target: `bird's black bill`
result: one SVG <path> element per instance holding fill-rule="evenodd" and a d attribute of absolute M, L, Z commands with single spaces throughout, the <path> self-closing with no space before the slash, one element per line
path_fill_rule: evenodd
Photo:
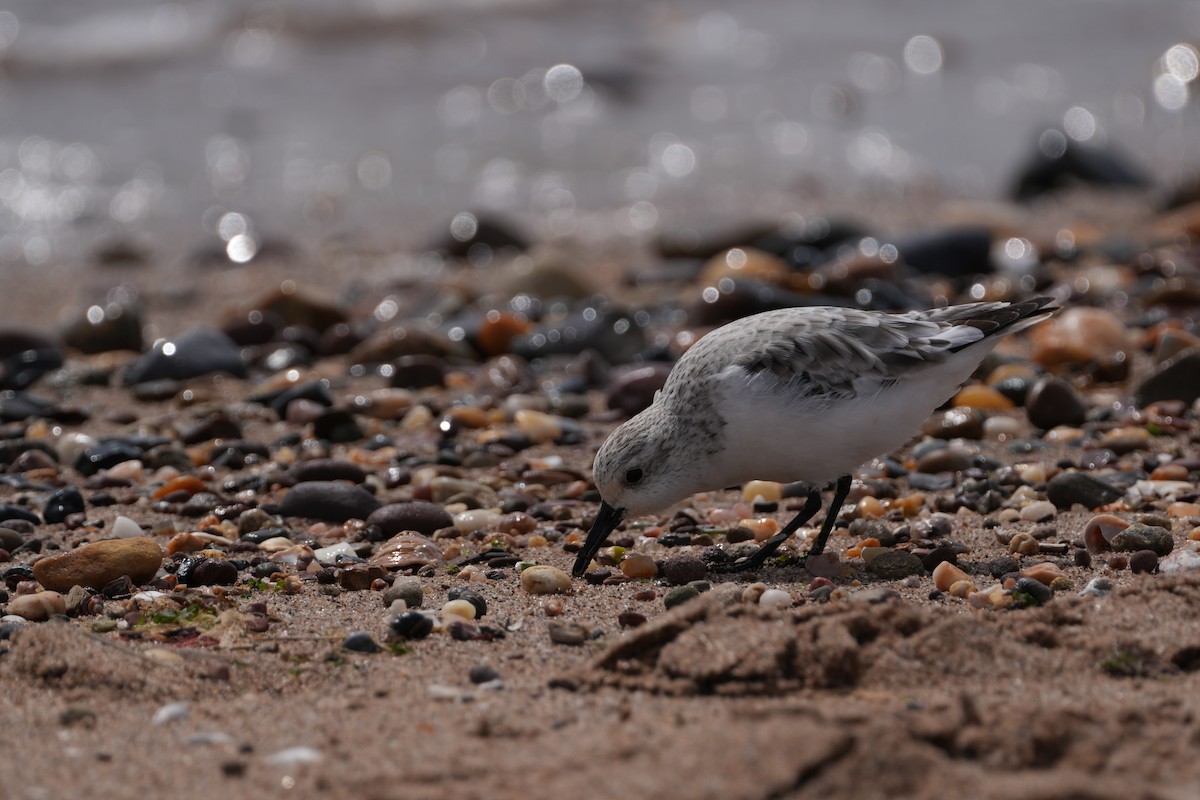
<path fill-rule="evenodd" d="M 588 565 L 611 533 L 621 521 L 624 511 L 613 507 L 602 501 L 599 511 L 573 566 L 572 574 L 577 577 L 583 575 Z"/>

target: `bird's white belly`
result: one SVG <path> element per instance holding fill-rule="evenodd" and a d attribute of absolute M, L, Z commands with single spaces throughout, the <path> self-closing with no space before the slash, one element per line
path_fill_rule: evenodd
<path fill-rule="evenodd" d="M 891 451 L 908 441 L 933 409 L 947 398 L 958 382 L 948 383 L 945 375 L 931 375 L 929 380 L 907 380 L 874 396 L 844 401 L 823 409 L 805 408 L 806 403 L 783 403 L 779 397 L 759 391 L 745 391 L 733 402 L 725 403 L 724 452 L 715 457 L 714 473 L 719 473 L 721 485 L 732 486 L 753 479 L 823 483 L 849 473 L 873 457 Z"/>

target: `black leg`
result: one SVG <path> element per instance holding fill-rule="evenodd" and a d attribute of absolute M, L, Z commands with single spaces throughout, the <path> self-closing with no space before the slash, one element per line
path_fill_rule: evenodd
<path fill-rule="evenodd" d="M 813 517 L 820 510 L 822 503 L 819 489 L 814 489 L 810 491 L 805 505 L 795 517 L 779 532 L 763 543 L 759 550 L 750 556 L 739 560 L 724 568 L 730 571 L 747 571 L 759 568 L 771 557 L 780 546 L 784 542 Z"/>
<path fill-rule="evenodd" d="M 804 559 L 821 554 L 836 522 L 837 515 L 847 496 L 851 487 L 852 479 L 851 475 L 843 475 L 836 482 L 835 494 L 823 525 L 814 543 L 806 554 Z"/>

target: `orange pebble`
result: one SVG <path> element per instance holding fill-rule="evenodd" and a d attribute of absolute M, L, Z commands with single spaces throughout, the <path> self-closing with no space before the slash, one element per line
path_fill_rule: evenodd
<path fill-rule="evenodd" d="M 514 315 L 492 311 L 487 314 L 483 323 L 479 328 L 478 341 L 481 350 L 488 356 L 496 357 L 507 353 L 512 340 L 516 337 L 528 331 L 530 326 L 528 320 Z"/>
<path fill-rule="evenodd" d="M 859 542 L 857 546 L 859 550 L 866 547 L 877 547 L 881 546 L 881 542 L 877 538 L 871 537 Z"/>
<path fill-rule="evenodd" d="M 859 516 L 865 518 L 882 516 L 886 513 L 886 509 L 878 499 L 869 496 L 861 499 L 858 504 L 857 509 Z"/>
<path fill-rule="evenodd" d="M 1010 409 L 1014 407 L 1014 403 L 1008 398 L 995 389 L 982 384 L 975 384 L 962 388 L 954 398 L 953 403 L 955 407 L 969 407 L 979 409 Z"/>
<path fill-rule="evenodd" d="M 1153 470 L 1150 476 L 1152 480 L 1186 481 L 1189 477 L 1189 471 L 1184 465 L 1169 463 L 1160 466 Z"/>

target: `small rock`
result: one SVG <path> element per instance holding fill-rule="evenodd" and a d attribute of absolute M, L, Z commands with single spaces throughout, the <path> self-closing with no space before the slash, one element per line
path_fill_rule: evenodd
<path fill-rule="evenodd" d="M 668 583 L 672 585 L 683 585 L 693 581 L 702 580 L 707 572 L 707 567 L 701 559 L 690 555 L 682 555 L 669 557 L 663 564 L 663 574 Z"/>
<path fill-rule="evenodd" d="M 884 579 L 899 579 L 912 575 L 919 575 L 924 574 L 924 566 L 920 558 L 911 553 L 902 551 L 892 551 L 879 554 L 866 569 Z"/>
<path fill-rule="evenodd" d="M 1034 344 L 1032 356 L 1035 361 L 1050 370 L 1059 371 L 1074 366 L 1089 365 L 1096 368 L 1106 380 L 1123 379 L 1133 358 L 1133 345 L 1123 323 L 1112 313 L 1102 309 L 1079 306 L 1066 309 L 1053 318 L 1031 329 L 1030 336 Z"/>
<path fill-rule="evenodd" d="M 380 652 L 382 649 L 367 631 L 357 631 L 349 634 L 342 642 L 342 648 L 353 652 L 372 653 Z"/>
<path fill-rule="evenodd" d="M 1119 552 L 1134 552 L 1142 550 L 1151 550 L 1159 556 L 1164 556 L 1170 553 L 1174 546 L 1170 531 L 1165 528 L 1138 523 L 1134 523 L 1113 536 L 1110 543 L 1113 549 Z"/>
<path fill-rule="evenodd" d="M 1200 396 L 1200 349 L 1193 348 L 1185 351 L 1161 364 L 1156 370 L 1139 384 L 1133 393 L 1133 403 L 1140 408 L 1156 402 L 1168 400 L 1179 400 L 1189 405 L 1195 402 Z"/>
<path fill-rule="evenodd" d="M 383 505 L 375 496 L 358 486 L 338 481 L 311 481 L 297 484 L 288 490 L 279 506 L 281 515 L 323 520 L 340 523 L 350 519 L 366 520 Z"/>
<path fill-rule="evenodd" d="M 1051 562 L 1043 562 L 1029 566 L 1021 571 L 1021 577 L 1030 578 L 1048 586 L 1057 578 L 1065 576 L 1062 570 L 1055 564 Z"/>
<path fill-rule="evenodd" d="M 674 587 L 666 593 L 663 600 L 665 609 L 670 609 L 689 601 L 699 596 L 700 592 L 695 587 L 688 585 L 684 585 Z M 622 623 L 622 627 L 630 627 Z"/>
<path fill-rule="evenodd" d="M 1068 510 L 1074 505 L 1078 504 L 1090 509 L 1095 509 L 1103 505 L 1114 502 L 1123 496 L 1123 492 L 1102 480 L 1082 472 L 1074 471 L 1067 471 L 1054 476 L 1047 484 L 1046 492 L 1049 499 L 1058 509 Z"/>
<path fill-rule="evenodd" d="M 219 558 L 202 558 L 187 576 L 187 585 L 192 586 L 233 585 L 237 581 L 238 571 L 235 565 L 226 560 Z"/>
<path fill-rule="evenodd" d="M 1130 567 L 1133 573 L 1138 574 L 1155 572 L 1158 568 L 1159 564 L 1159 556 L 1155 551 L 1147 549 L 1137 551 L 1130 557 L 1129 562 Z"/>
<path fill-rule="evenodd" d="M 581 625 L 552 619 L 547 625 L 549 636 L 553 643 L 576 646 L 583 644 L 587 638 L 587 632 Z"/>
<path fill-rule="evenodd" d="M 1200 554 L 1185 548 L 1175 550 L 1159 562 L 1158 569 L 1163 574 L 1173 574 L 1194 571 L 1200 569 Z"/>
<path fill-rule="evenodd" d="M 428 536 L 441 529 L 454 526 L 454 519 L 439 504 L 422 501 L 413 501 L 385 505 L 370 513 L 365 519 L 368 524 L 379 526 L 385 536 L 392 536 L 403 531 L 414 531 Z"/>
<path fill-rule="evenodd" d="M 300 462 L 293 467 L 291 473 L 297 483 L 327 481 L 346 481 L 356 484 L 362 484 L 366 479 L 367 473 L 363 468 L 351 462 L 338 459 L 322 458 Z"/>
<path fill-rule="evenodd" d="M 6 614 L 18 616 L 30 621 L 43 621 L 54 615 L 66 615 L 66 601 L 62 594 L 55 591 L 45 591 L 32 594 L 18 595 L 7 604 Z"/>
<path fill-rule="evenodd" d="M 403 600 L 409 610 L 421 607 L 423 600 L 423 590 L 420 580 L 413 578 L 399 578 L 387 589 L 383 593 L 383 603 L 389 607 L 397 600 Z"/>
<path fill-rule="evenodd" d="M 1056 513 L 1056 507 L 1051 501 L 1034 501 L 1020 510 L 1020 519 L 1033 522 L 1041 522 L 1053 518 Z"/>
<path fill-rule="evenodd" d="M 1112 582 L 1107 577 L 1099 576 L 1090 580 L 1086 585 L 1079 593 L 1080 596 L 1090 596 L 1099 597 L 1108 594 L 1112 588 Z"/>
<path fill-rule="evenodd" d="M 137 537 L 94 542 L 35 562 L 33 566 L 34 576 L 44 588 L 56 591 L 69 591 L 75 584 L 99 590 L 112 581 L 127 574 L 135 584 L 144 584 L 152 579 L 162 563 L 162 550 L 156 541 L 148 537 Z"/>
<path fill-rule="evenodd" d="M 417 611 L 406 611 L 394 617 L 389 622 L 389 628 L 392 634 L 402 639 L 424 639 L 432 632 L 434 625 L 434 620 L 427 615 Z"/>
<path fill-rule="evenodd" d="M 474 590 L 456 587 L 451 589 L 448 594 L 449 601 L 464 601 L 468 603 L 474 608 L 474 617 L 482 617 L 486 615 L 488 611 L 488 606 L 484 597 Z"/>
<path fill-rule="evenodd" d="M 47 501 L 43 510 L 43 519 L 48 524 L 62 523 L 69 515 L 85 512 L 85 505 L 83 497 L 79 490 L 73 487 L 64 487 L 53 492 Z"/>
<path fill-rule="evenodd" d="M 778 589 L 768 589 L 759 596 L 758 605 L 767 608 L 777 609 L 790 607 L 795 603 L 790 594 L 785 591 Z"/>
<path fill-rule="evenodd" d="M 470 682 L 477 685 L 499 680 L 500 677 L 499 672 L 489 665 L 485 664 L 478 664 L 471 667 L 468 672 L 468 677 Z"/>
<path fill-rule="evenodd" d="M 127 386 L 164 379 L 183 380 L 218 372 L 225 372 L 237 377 L 246 377 L 247 368 L 240 349 L 227 335 L 211 328 L 195 328 L 173 339 L 161 341 L 150 351 L 138 358 L 125 374 L 124 379 Z"/>
<path fill-rule="evenodd" d="M 946 439 L 957 438 L 975 440 L 982 439 L 984 432 L 984 416 L 982 412 L 972 408 L 962 407 L 953 409 L 931 416 L 922 427 L 922 432 L 930 436 Z"/>
<path fill-rule="evenodd" d="M 1088 552 L 1092 554 L 1098 554 L 1112 549 L 1110 542 L 1121 531 L 1129 527 L 1130 522 L 1110 514 L 1100 514 L 1093 518 L 1085 525 L 1083 539 Z"/>
<path fill-rule="evenodd" d="M 1048 585 L 1043 583 L 1036 579 L 1028 577 L 1022 577 L 1016 581 L 1013 592 L 1023 594 L 1032 600 L 1034 605 L 1043 605 L 1048 602 L 1053 598 L 1053 591 Z"/>
<path fill-rule="evenodd" d="M 647 555 L 630 553 L 626 555 L 622 560 L 619 567 L 622 573 L 630 578 L 639 579 L 647 579 L 655 577 L 658 571 L 657 565 L 654 559 Z"/>
<path fill-rule="evenodd" d="M 936 588 L 941 591 L 948 591 L 953 584 L 962 580 L 970 580 L 970 576 L 965 572 L 949 561 L 943 561 L 935 566 L 933 570 L 933 580 Z"/>
<path fill-rule="evenodd" d="M 476 616 L 476 607 L 466 600 L 451 600 L 444 604 L 441 610 L 443 617 L 449 616 L 462 618 L 468 620 L 473 620 Z"/>
<path fill-rule="evenodd" d="M 1057 377 L 1044 376 L 1035 383 L 1028 393 L 1025 403 L 1026 412 L 1031 423 L 1040 429 L 1049 430 L 1061 425 L 1076 426 L 1082 425 L 1086 420 L 1087 409 L 1082 399 L 1069 382 Z"/>
<path fill-rule="evenodd" d="M 621 411 L 628 416 L 633 416 L 648 407 L 653 401 L 655 395 L 664 385 L 671 368 L 670 364 L 653 363 L 624 371 L 615 376 L 610 383 L 606 396 L 606 403 L 608 408 Z"/>
<path fill-rule="evenodd" d="M 538 595 L 553 594 L 568 594 L 572 592 L 571 580 L 567 574 L 555 567 L 547 565 L 534 565 L 523 570 L 520 574 L 520 582 L 523 590 L 530 594 Z"/>
<path fill-rule="evenodd" d="M 647 618 L 643 615 L 637 612 L 631 611 L 626 611 L 619 614 L 617 619 L 619 627 L 626 628 L 633 628 L 641 626 L 647 622 Z M 675 603 L 676 605 L 699 594 L 691 595 Z M 679 587 L 681 589 L 688 587 Z"/>

